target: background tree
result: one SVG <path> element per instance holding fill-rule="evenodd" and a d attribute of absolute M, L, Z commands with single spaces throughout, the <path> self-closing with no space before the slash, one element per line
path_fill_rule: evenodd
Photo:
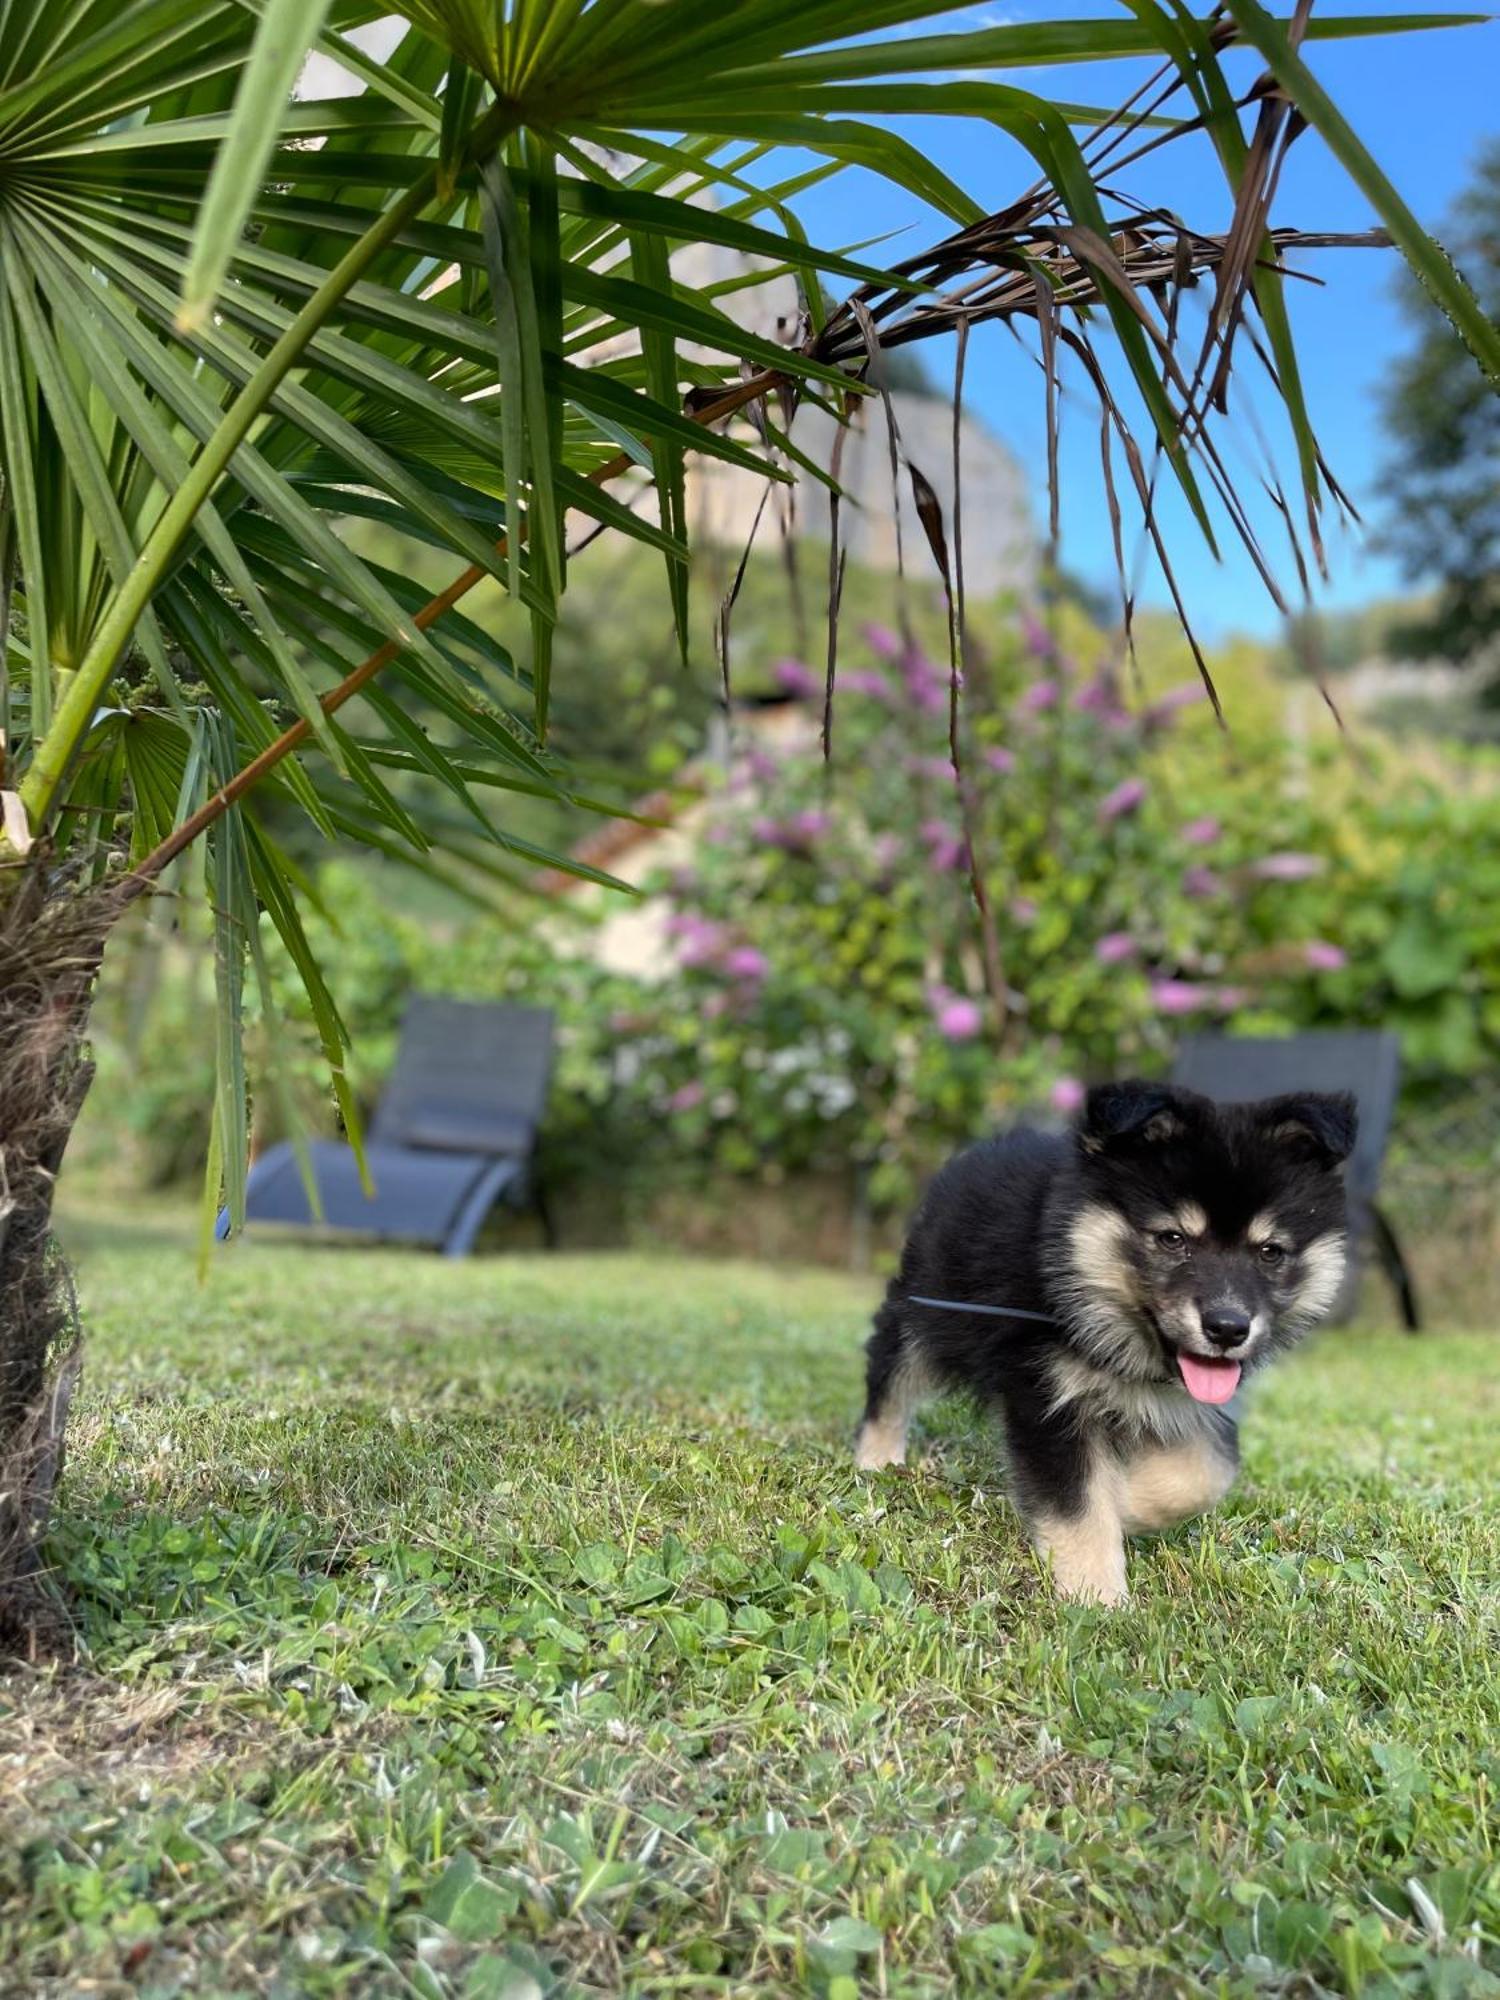
<path fill-rule="evenodd" d="M 0 1617 L 24 1618 L 75 1369 L 72 1308 L 48 1233 L 56 1174 L 90 1074 L 84 1033 L 103 942 L 132 900 L 163 878 L 206 892 L 214 918 L 218 1050 L 209 1198 L 242 1209 L 248 1102 L 240 1023 L 247 980 L 266 988 L 263 929 L 276 933 L 303 981 L 356 1146 L 342 1022 L 301 922 L 309 886 L 281 830 L 298 813 L 325 843 L 366 847 L 494 893 L 545 854 L 509 823 L 508 797 L 585 800 L 548 738 L 554 635 L 575 541 L 606 529 L 648 545 L 664 563 L 663 601 L 686 632 L 685 452 L 703 451 L 778 474 L 797 395 L 845 404 L 875 350 L 1004 319 L 1034 339 L 1050 414 L 1065 369 L 1096 393 L 1123 484 L 1165 562 L 1152 502 L 1161 481 L 1181 490 L 1201 530 L 1258 539 L 1217 444 L 1242 331 L 1270 357 L 1298 461 L 1308 542 L 1332 496 L 1304 402 L 1283 296 L 1282 261 L 1306 237 L 1269 227 L 1285 147 L 1310 125 L 1353 173 L 1431 292 L 1500 380 L 1500 338 L 1308 71 L 1300 39 L 1386 31 L 1385 20 L 1282 21 L 1238 0 L 1201 22 L 1146 6 L 1121 20 L 1055 21 L 924 36 L 895 32 L 947 11 L 946 0 L 740 0 L 730 9 L 623 0 L 334 0 L 38 0 L 0 11 L 0 660 Z M 810 181 L 853 163 L 925 199 L 954 233 L 892 272 L 807 244 L 789 204 Z M 807 325 L 790 348 L 757 339 L 670 270 L 675 246 L 705 241 L 760 256 L 802 284 Z M 988 120 L 1029 154 L 1031 185 L 995 216 L 880 119 L 918 113 Z M 1183 140 L 1216 160 L 1234 200 L 1227 232 L 1196 231 L 1131 193 L 1130 162 Z M 1125 56 L 1152 66 L 1127 110 L 1112 114 L 989 80 L 991 72 Z M 392 525 L 464 566 L 435 596 L 356 547 L 351 520 Z M 517 656 L 456 607 L 487 576 L 524 607 L 527 648 Z M 313 42 L 363 82 L 362 95 L 318 103 L 288 97 Z M 391 59 L 374 64 L 343 32 L 380 11 L 409 24 Z M 819 278 L 855 291 L 825 315 Z M 933 550 L 947 551 L 947 528 L 926 508 Z"/>
<path fill-rule="evenodd" d="M 1417 333 L 1412 349 L 1397 367 L 1384 399 L 1384 416 L 1394 446 L 1382 486 L 1393 513 L 1384 537 L 1411 583 L 1438 585 L 1429 610 L 1399 625 L 1393 637 L 1404 652 L 1461 661 L 1486 653 L 1500 634 L 1500 400 L 1474 366 L 1469 352 L 1409 273 L 1400 282 L 1404 308 Z M 1472 186 L 1457 203 L 1444 239 L 1491 321 L 1500 325 L 1500 145 L 1497 141 L 1482 157 Z"/>

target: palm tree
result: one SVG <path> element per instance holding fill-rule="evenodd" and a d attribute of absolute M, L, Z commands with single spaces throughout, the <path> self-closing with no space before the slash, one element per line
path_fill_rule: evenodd
<path fill-rule="evenodd" d="M 917 32 L 939 0 L 394 0 L 37 0 L 0 9 L 0 1621 L 25 1624 L 76 1364 L 75 1314 L 49 1235 L 52 1188 L 89 1075 L 85 1031 L 101 948 L 127 906 L 196 843 L 213 920 L 220 1031 L 211 1192 L 242 1200 L 247 1091 L 238 1029 L 246 979 L 266 985 L 261 922 L 275 926 L 305 981 L 350 1131 L 340 1018 L 302 931 L 303 878 L 277 832 L 295 815 L 321 835 L 498 889 L 543 854 L 506 827 L 507 794 L 586 801 L 546 741 L 551 641 L 568 575 L 568 521 L 637 538 L 663 557 L 665 598 L 686 633 L 685 454 L 702 451 L 782 477 L 798 398 L 846 409 L 877 349 L 1005 319 L 1034 340 L 1050 414 L 1064 356 L 1095 389 L 1125 486 L 1154 536 L 1157 480 L 1176 481 L 1204 533 L 1255 534 L 1215 443 L 1232 359 L 1249 350 L 1266 362 L 1291 424 L 1311 553 L 1331 485 L 1304 405 L 1283 297 L 1284 256 L 1304 238 L 1270 228 L 1270 203 L 1286 146 L 1310 124 L 1359 180 L 1395 241 L 1493 376 L 1500 377 L 1497 335 L 1302 63 L 1302 39 L 1384 31 L 1388 21 L 1275 19 L 1254 0 L 1226 0 L 1204 21 L 1142 1 L 1124 19 Z M 808 244 L 792 204 L 813 181 L 852 166 L 919 195 L 949 221 L 945 240 L 894 270 Z M 790 347 L 755 338 L 671 269 L 674 248 L 703 240 L 745 253 L 799 282 L 806 322 Z M 883 120 L 916 113 L 989 121 L 1031 154 L 1035 184 L 993 216 Z M 1198 133 L 1234 194 L 1231 229 L 1207 236 L 1131 198 L 1133 160 Z M 1131 55 L 1146 63 L 1142 91 L 1119 113 L 1054 101 L 996 73 Z M 390 523 L 463 567 L 435 599 L 357 550 L 348 522 Z M 514 659 L 456 606 L 485 577 L 521 599 L 530 615 L 529 655 Z M 320 102 L 291 92 L 313 46 L 357 80 L 357 94 Z M 392 10 L 406 25 L 389 60 L 372 61 L 349 32 Z M 948 528 L 927 505 L 923 521 L 956 585 Z M 1195 319 L 1183 301 L 1201 283 L 1211 306 Z"/>

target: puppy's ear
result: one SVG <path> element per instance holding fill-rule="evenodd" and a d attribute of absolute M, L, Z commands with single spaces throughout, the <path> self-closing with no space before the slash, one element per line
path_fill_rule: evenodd
<path fill-rule="evenodd" d="M 1181 1138 L 1199 1124 L 1203 1100 L 1163 1084 L 1131 1080 L 1096 1086 L 1089 1091 L 1078 1124 L 1079 1141 L 1087 1152 L 1099 1153 L 1109 1147 L 1161 1145 Z"/>
<path fill-rule="evenodd" d="M 1267 1100 L 1260 1108 L 1259 1121 L 1273 1142 L 1330 1168 L 1347 1159 L 1353 1148 L 1358 1130 L 1357 1105 L 1352 1093 L 1295 1093 Z"/>

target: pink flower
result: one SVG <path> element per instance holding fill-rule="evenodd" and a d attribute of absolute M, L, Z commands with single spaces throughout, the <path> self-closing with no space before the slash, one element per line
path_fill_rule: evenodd
<path fill-rule="evenodd" d="M 915 775 L 925 776 L 939 781 L 954 784 L 958 783 L 958 771 L 947 757 L 915 757 L 907 760 L 906 768 Z"/>
<path fill-rule="evenodd" d="M 1124 781 L 1107 794 L 1098 807 L 1098 817 L 1102 823 L 1107 824 L 1136 810 L 1146 797 L 1148 789 L 1146 782 L 1138 777 Z"/>
<path fill-rule="evenodd" d="M 1183 871 L 1182 884 L 1185 893 L 1191 897 L 1204 900 L 1211 899 L 1221 893 L 1223 886 L 1222 879 L 1216 871 L 1202 864 L 1196 864 Z"/>
<path fill-rule="evenodd" d="M 1115 706 L 1109 680 L 1103 675 L 1097 675 L 1075 692 L 1070 705 L 1076 710 L 1086 713 L 1108 709 Z"/>
<path fill-rule="evenodd" d="M 939 714 L 946 711 L 949 703 L 948 677 L 920 652 L 913 650 L 903 656 L 901 664 L 907 698 L 920 713 Z"/>
<path fill-rule="evenodd" d="M 679 955 L 681 965 L 687 969 L 698 969 L 712 964 L 717 954 L 717 942 L 708 940 L 700 942 L 690 942 L 683 947 Z"/>
<path fill-rule="evenodd" d="M 748 946 L 741 946 L 728 951 L 723 960 L 723 969 L 731 978 L 758 982 L 766 977 L 770 969 L 769 961 L 758 949 Z"/>
<path fill-rule="evenodd" d="M 958 1042 L 974 1039 L 981 1031 L 983 1023 L 982 1010 L 976 1001 L 964 997 L 948 995 L 938 1001 L 934 1009 L 935 1023 L 940 1034 L 949 1041 Z"/>
<path fill-rule="evenodd" d="M 1011 751 L 1001 746 L 992 746 L 983 752 L 983 762 L 992 770 L 1003 775 L 1012 773 L 1016 767 L 1016 759 Z"/>
<path fill-rule="evenodd" d="M 730 993 L 721 990 L 707 994 L 703 999 L 700 1010 L 703 1018 L 708 1021 L 717 1020 L 729 1011 L 732 1003 Z"/>
<path fill-rule="evenodd" d="M 704 1101 L 706 1094 L 705 1086 L 698 1080 L 690 1080 L 671 1093 L 667 1101 L 668 1110 L 674 1112 L 685 1112 L 694 1109 Z"/>
<path fill-rule="evenodd" d="M 1284 852 L 1267 856 L 1249 866 L 1247 872 L 1255 879 L 1288 882 L 1308 879 L 1321 873 L 1326 865 L 1321 857 L 1306 853 Z"/>
<path fill-rule="evenodd" d="M 928 848 L 928 862 L 934 869 L 943 872 L 956 870 L 967 864 L 967 847 L 958 833 L 943 822 L 934 819 L 923 822 L 918 833 Z"/>
<path fill-rule="evenodd" d="M 1084 684 L 1073 697 L 1071 705 L 1076 711 L 1094 714 L 1112 726 L 1128 726 L 1130 718 L 1121 707 L 1115 676 L 1106 665 L 1100 668 L 1093 678 Z"/>
<path fill-rule="evenodd" d="M 886 701 L 893 699 L 893 691 L 889 682 L 877 669 L 856 669 L 841 672 L 837 678 L 837 688 L 844 693 L 862 694 Z"/>
<path fill-rule="evenodd" d="M 1056 680 L 1044 679 L 1033 683 L 1023 691 L 1016 704 L 1017 712 L 1023 715 L 1039 714 L 1055 707 L 1060 697 L 1060 689 Z"/>
<path fill-rule="evenodd" d="M 1153 980 L 1150 989 L 1150 1000 L 1160 1014 L 1170 1016 L 1183 1016 L 1199 1011 L 1211 1002 L 1213 992 L 1191 982 L 1170 978 Z"/>
<path fill-rule="evenodd" d="M 723 934 L 719 924 L 693 913 L 683 913 L 669 919 L 666 927 L 669 934 L 680 940 L 679 959 L 685 968 L 701 967 L 712 962 L 722 948 Z"/>
<path fill-rule="evenodd" d="M 1347 965 L 1347 955 L 1341 947 L 1327 941 L 1313 940 L 1303 945 L 1303 953 L 1307 966 L 1314 971 L 1337 971 Z"/>
<path fill-rule="evenodd" d="M 1184 841 L 1191 845 L 1208 845 L 1214 843 L 1222 836 L 1222 823 L 1215 817 L 1209 816 L 1195 819 L 1186 823 L 1181 830 Z"/>
<path fill-rule="evenodd" d="M 1219 986 L 1211 989 L 1210 1002 L 1216 1012 L 1227 1014 L 1235 1011 L 1246 1004 L 1252 996 L 1248 988 L 1229 986 Z"/>
<path fill-rule="evenodd" d="M 1136 939 L 1127 932 L 1115 932 L 1103 935 L 1095 944 L 1095 957 L 1101 964 L 1110 965 L 1120 964 L 1135 956 L 1139 948 Z"/>
<path fill-rule="evenodd" d="M 903 643 L 899 634 L 886 625 L 872 622 L 863 626 L 863 635 L 872 652 L 878 657 L 891 662 L 900 658 L 903 650 Z"/>
<path fill-rule="evenodd" d="M 1037 903 L 1028 897 L 1017 897 L 1012 900 L 1008 908 L 1013 921 L 1022 926 L 1028 926 L 1034 922 L 1039 912 Z"/>
<path fill-rule="evenodd" d="M 1145 710 L 1142 719 L 1149 727 L 1169 721 L 1177 712 L 1207 699 L 1207 691 L 1201 680 L 1182 684 L 1162 695 Z"/>
<path fill-rule="evenodd" d="M 1064 1116 L 1071 1116 L 1081 1109 L 1086 1097 L 1085 1085 L 1076 1078 L 1068 1076 L 1057 1079 L 1049 1094 L 1049 1102 L 1053 1110 Z"/>
<path fill-rule="evenodd" d="M 799 699 L 807 699 L 822 691 L 823 684 L 817 675 L 803 662 L 790 658 L 785 658 L 775 663 L 773 670 L 774 679 L 783 690 Z"/>
<path fill-rule="evenodd" d="M 804 809 L 779 822 L 768 817 L 758 817 L 752 822 L 751 833 L 756 842 L 763 846 L 777 847 L 789 851 L 805 850 L 829 830 L 832 823 L 828 813 L 817 809 Z"/>
<path fill-rule="evenodd" d="M 758 746 L 750 749 L 745 760 L 745 767 L 750 777 L 757 782 L 762 784 L 771 782 L 778 776 L 780 768 L 779 760 Z"/>
<path fill-rule="evenodd" d="M 1052 637 L 1043 625 L 1030 613 L 1022 613 L 1019 621 L 1024 642 L 1028 651 L 1036 658 L 1050 658 L 1054 650 Z"/>

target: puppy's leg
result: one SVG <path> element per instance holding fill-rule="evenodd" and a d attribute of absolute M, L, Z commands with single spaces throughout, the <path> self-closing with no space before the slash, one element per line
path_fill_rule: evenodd
<path fill-rule="evenodd" d="M 1013 1408 L 1005 1414 L 1014 1490 L 1038 1552 L 1048 1559 L 1055 1590 L 1066 1599 L 1110 1605 L 1123 1604 L 1128 1597 L 1118 1471 L 1104 1445 L 1065 1420 Z"/>
<path fill-rule="evenodd" d="M 886 1305 L 876 1316 L 875 1329 L 867 1345 L 867 1402 L 855 1444 L 855 1469 L 870 1471 L 904 1463 L 909 1421 L 925 1391 L 925 1374 L 918 1354 L 894 1311 Z"/>
<path fill-rule="evenodd" d="M 1072 1512 L 1033 1515 L 1032 1530 L 1038 1551 L 1049 1559 L 1054 1586 L 1063 1598 L 1116 1606 L 1128 1601 L 1123 1534 L 1113 1479 L 1106 1463 L 1092 1467 L 1080 1505 Z"/>

